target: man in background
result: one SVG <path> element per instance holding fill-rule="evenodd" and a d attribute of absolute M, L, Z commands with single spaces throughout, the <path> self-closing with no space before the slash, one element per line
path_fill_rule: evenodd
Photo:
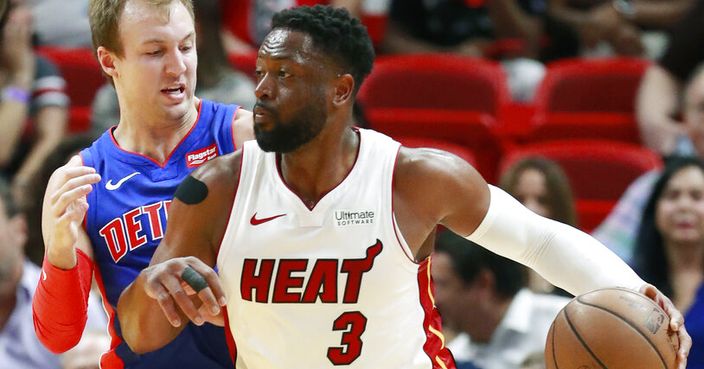
<path fill-rule="evenodd" d="M 37 368 L 48 369 L 98 369 L 98 360 L 103 351 L 108 349 L 107 335 L 104 330 L 105 318 L 97 300 L 90 299 L 87 325 L 92 342 L 84 341 L 72 350 L 62 355 L 53 354 L 43 347 L 35 335 L 32 320 L 31 300 L 40 276 L 40 269 L 24 257 L 24 250 L 28 229 L 23 215 L 18 212 L 11 195 L 7 182 L 0 178 L 0 363 L 3 368 L 22 369 L 33 369 Z"/>
<path fill-rule="evenodd" d="M 443 232 L 438 237 L 432 260 L 432 272 L 436 294 L 435 299 L 443 318 L 444 324 L 459 334 L 447 344 L 459 366 L 469 362 L 482 369 L 520 369 L 523 362 L 537 352 L 542 353 L 550 325 L 559 312 L 570 299 L 559 296 L 533 293 L 526 286 L 527 271 L 524 266 L 494 253 L 451 232 Z"/>

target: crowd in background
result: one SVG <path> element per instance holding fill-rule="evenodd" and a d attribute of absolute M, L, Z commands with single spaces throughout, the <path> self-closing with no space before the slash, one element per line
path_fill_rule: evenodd
<path fill-rule="evenodd" d="M 641 276 L 669 295 L 685 315 L 694 342 L 689 368 L 704 368 L 704 162 L 704 68 L 700 66 L 704 59 L 704 0 L 218 0 L 195 0 L 198 61 L 196 96 L 250 108 L 255 104 L 253 70 L 238 70 L 231 62 L 233 56 L 252 55 L 267 32 L 272 14 L 287 7 L 323 3 L 346 8 L 368 25 L 378 56 L 424 53 L 454 54 L 496 61 L 504 71 L 513 102 L 529 106 L 551 62 L 566 58 L 642 58 L 650 61 L 634 97 L 634 115 L 643 145 L 663 157 L 664 168 L 645 172 L 635 180 L 593 235 L 632 265 Z M 0 23 L 0 230 L 0 368 L 17 361 L 24 368 L 97 368 L 97 358 L 106 345 L 105 318 L 95 301 L 86 342 L 60 357 L 47 352 L 33 336 L 30 303 L 43 253 L 40 218 L 42 194 L 50 173 L 100 134 L 120 122 L 118 98 L 109 82 L 95 92 L 88 129 L 78 132 L 71 130 L 69 87 L 61 75 L 61 66 L 42 55 L 42 48 L 91 48 L 87 14 L 88 0 L 12 0 Z M 460 367 L 507 369 L 541 366 L 540 356 L 550 322 L 568 300 L 565 292 L 522 267 L 455 236 L 440 231 L 433 262 L 437 304 L 442 312 L 450 346 Z M 574 226 L 580 226 L 570 178 L 555 160 L 538 156 L 522 159 L 500 172 L 496 183 L 537 214 Z M 359 125 L 374 128 L 374 119 L 365 118 L 363 107 L 358 107 Z"/>

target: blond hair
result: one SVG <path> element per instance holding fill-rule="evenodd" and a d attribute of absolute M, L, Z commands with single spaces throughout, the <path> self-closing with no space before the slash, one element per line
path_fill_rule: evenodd
<path fill-rule="evenodd" d="M 90 0 L 89 7 L 89 18 L 92 36 L 94 50 L 102 46 L 122 57 L 123 48 L 119 35 L 119 24 L 120 18 L 128 1 L 141 1 L 149 5 L 157 8 L 164 9 L 175 1 L 178 1 L 185 6 L 192 19 L 195 19 L 192 0 Z"/>

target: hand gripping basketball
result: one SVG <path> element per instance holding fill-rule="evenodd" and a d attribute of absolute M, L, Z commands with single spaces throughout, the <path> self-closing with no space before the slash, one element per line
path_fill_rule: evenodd
<path fill-rule="evenodd" d="M 592 291 L 576 297 L 559 313 L 549 331 L 545 351 L 546 369 L 567 368 L 591 368 L 602 367 L 612 369 L 627 369 L 631 368 L 648 369 L 686 369 L 686 356 L 692 343 L 682 323 L 682 317 L 669 300 L 652 286 L 648 285 L 641 293 L 626 288 L 608 288 Z"/>

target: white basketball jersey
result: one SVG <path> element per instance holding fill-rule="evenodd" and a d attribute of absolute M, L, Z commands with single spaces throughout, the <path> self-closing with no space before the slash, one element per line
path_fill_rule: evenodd
<path fill-rule="evenodd" d="M 433 302 L 429 261 L 418 264 L 412 261 L 410 250 L 395 225 L 392 206 L 392 178 L 399 144 L 380 133 L 359 128 L 360 146 L 356 162 L 347 177 L 310 209 L 285 184 L 277 167 L 276 154 L 263 152 L 253 140 L 244 145 L 240 180 L 228 226 L 219 251 L 217 263 L 223 286 L 228 297 L 227 317 L 236 348 L 235 365 L 236 369 L 319 369 L 336 367 L 374 369 L 410 369 L 455 368 L 440 332 L 440 320 Z"/>

